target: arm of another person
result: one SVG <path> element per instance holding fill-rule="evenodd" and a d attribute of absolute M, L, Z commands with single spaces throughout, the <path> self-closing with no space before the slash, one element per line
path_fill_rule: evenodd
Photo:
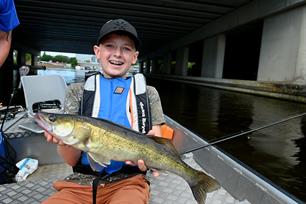
<path fill-rule="evenodd" d="M 11 35 L 13 29 L 19 25 L 19 21 L 17 15 L 15 7 L 14 2 L 13 0 L 1 0 L 0 3 L 0 68 L 5 61 L 8 55 L 10 49 L 11 43 Z"/>
<path fill-rule="evenodd" d="M 79 160 L 81 154 L 81 150 L 79 150 L 69 145 L 66 145 L 61 141 L 54 137 L 50 134 L 46 132 L 44 134 L 48 142 L 58 144 L 57 147 L 57 151 L 59 155 L 63 158 L 65 162 L 71 166 L 75 166 Z M 64 107 L 64 112 L 66 113 L 73 114 L 77 114 L 78 113 L 80 98 L 81 100 L 83 87 L 81 83 L 76 83 L 78 84 L 73 84 L 69 86 L 67 92 Z"/>
<path fill-rule="evenodd" d="M 11 41 L 11 31 L 8 32 L 0 31 L 0 51 L 1 49 L 0 56 L 0 67 L 2 66 L 6 59 L 8 55 L 10 49 Z"/>

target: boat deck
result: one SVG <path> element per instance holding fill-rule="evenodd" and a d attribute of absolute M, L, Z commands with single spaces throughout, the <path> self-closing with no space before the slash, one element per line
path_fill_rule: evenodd
<path fill-rule="evenodd" d="M 19 128 L 21 124 L 27 124 L 31 119 L 27 118 L 25 113 L 21 113 L 16 115 L 14 119 L 6 122 L 4 131 L 10 142 L 16 151 L 18 161 L 24 158 L 31 158 L 38 159 L 40 166 L 25 182 L 0 185 L 0 203 L 40 203 L 56 191 L 52 186 L 52 182 L 57 179 L 62 179 L 72 173 L 72 169 L 68 166 L 64 164 L 62 159 L 57 154 L 55 144 L 47 143 L 41 133 L 35 133 L 26 131 Z M 249 203 L 260 204 L 269 204 L 304 203 L 293 198 L 258 176 L 214 147 L 210 147 L 198 151 L 193 154 L 184 154 L 184 161 L 194 168 L 204 170 L 212 174 L 224 186 L 217 190 L 207 195 L 206 203 L 211 204 L 227 204 L 240 203 L 245 204 Z M 149 176 L 148 178 L 151 182 L 151 195 L 150 204 L 167 203 L 180 203 L 197 204 L 188 185 L 182 178 L 171 173 L 161 173 L 161 176 L 156 178 Z M 174 127 L 175 133 L 172 143 L 181 155 L 188 150 L 208 143 L 199 137 L 166 116 L 167 122 L 172 127 Z"/>
<path fill-rule="evenodd" d="M 17 183 L 0 185 L 0 203 L 9 204 L 7 203 L 14 204 L 20 203 L 27 204 L 34 204 L 39 203 L 55 192 L 52 186 L 52 182 L 57 179 L 61 179 L 69 175 L 72 171 L 71 167 L 63 163 L 61 164 L 40 165 L 39 168 L 23 182 Z M 150 204 L 169 204 L 173 203 L 178 204 L 197 204 L 187 183 L 180 177 L 174 174 L 163 171 L 159 177 L 147 176 L 151 183 L 151 195 Z M 207 195 L 206 204 L 248 204 L 248 201 L 239 201 L 234 199 L 224 188 L 220 188 L 220 189 Z M 200 168 L 193 159 L 192 154 L 188 154 L 184 159 L 187 163 L 195 168 L 200 169 Z"/>

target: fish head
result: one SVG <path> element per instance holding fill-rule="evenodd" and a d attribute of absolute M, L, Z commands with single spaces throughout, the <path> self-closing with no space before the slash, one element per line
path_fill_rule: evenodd
<path fill-rule="evenodd" d="M 34 118 L 38 125 L 51 135 L 61 140 L 66 144 L 72 145 L 78 143 L 79 143 L 81 138 L 75 137 L 78 136 L 74 133 L 78 132 L 75 130 L 76 122 L 77 122 L 72 116 L 63 114 L 48 113 L 42 112 L 38 112 L 40 113 L 36 113 L 35 118 Z"/>

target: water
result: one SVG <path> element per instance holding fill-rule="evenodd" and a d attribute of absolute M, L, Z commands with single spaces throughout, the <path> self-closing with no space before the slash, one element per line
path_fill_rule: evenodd
<path fill-rule="evenodd" d="M 83 82 L 85 77 L 86 70 L 79 70 L 69 69 L 57 68 L 53 68 L 51 69 L 41 70 L 37 70 L 37 75 L 42 75 L 40 76 L 49 75 L 58 75 L 62 76 L 65 80 L 67 84 L 78 82 Z"/>
<path fill-rule="evenodd" d="M 306 112 L 306 105 L 298 103 L 269 98 L 221 90 L 166 81 L 148 80 L 148 83 L 156 87 L 160 94 L 164 111 L 167 115 L 207 140 L 213 140 L 218 138 L 263 126 L 300 113 Z M 306 141 L 305 137 L 306 131 L 306 117 L 302 117 L 255 132 L 244 137 L 237 138 L 220 144 L 217 146 L 266 177 L 274 183 L 300 199 L 306 202 L 306 193 L 305 189 L 306 181 Z M 68 83 L 84 80 L 84 73 L 79 73 L 69 70 L 47 70 L 40 73 L 41 75 L 52 74 L 62 74 Z"/>
<path fill-rule="evenodd" d="M 260 127 L 301 113 L 306 112 L 306 105 L 292 102 L 257 96 L 226 91 L 218 89 L 175 83 L 176 82 L 150 80 L 149 83 L 155 86 L 159 92 L 165 114 L 169 116 L 207 140 L 211 140 Z M 305 189 L 306 181 L 306 141 L 305 137 L 306 131 L 306 118 L 305 116 L 258 131 L 243 137 L 238 138 L 219 144 L 218 147 L 224 150 L 261 174 L 279 186 L 300 199 L 306 202 L 306 193 Z"/>

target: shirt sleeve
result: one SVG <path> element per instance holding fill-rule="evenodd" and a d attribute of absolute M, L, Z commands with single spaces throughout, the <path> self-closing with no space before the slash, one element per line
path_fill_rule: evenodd
<path fill-rule="evenodd" d="M 68 89 L 66 95 L 64 106 L 64 112 L 67 114 L 78 114 L 79 112 L 79 110 L 80 102 L 83 96 L 84 83 L 72 83 L 72 84 L 68 86 Z"/>
<path fill-rule="evenodd" d="M 1 0 L 0 3 L 0 30 L 6 32 L 12 30 L 20 24 L 19 21 L 13 0 Z"/>
<path fill-rule="evenodd" d="M 161 102 L 159 95 L 157 91 L 154 87 L 150 86 L 147 86 L 147 92 L 149 99 L 150 104 L 152 121 L 152 125 L 160 125 L 164 123 L 165 123 L 165 121 L 162 107 Z"/>

